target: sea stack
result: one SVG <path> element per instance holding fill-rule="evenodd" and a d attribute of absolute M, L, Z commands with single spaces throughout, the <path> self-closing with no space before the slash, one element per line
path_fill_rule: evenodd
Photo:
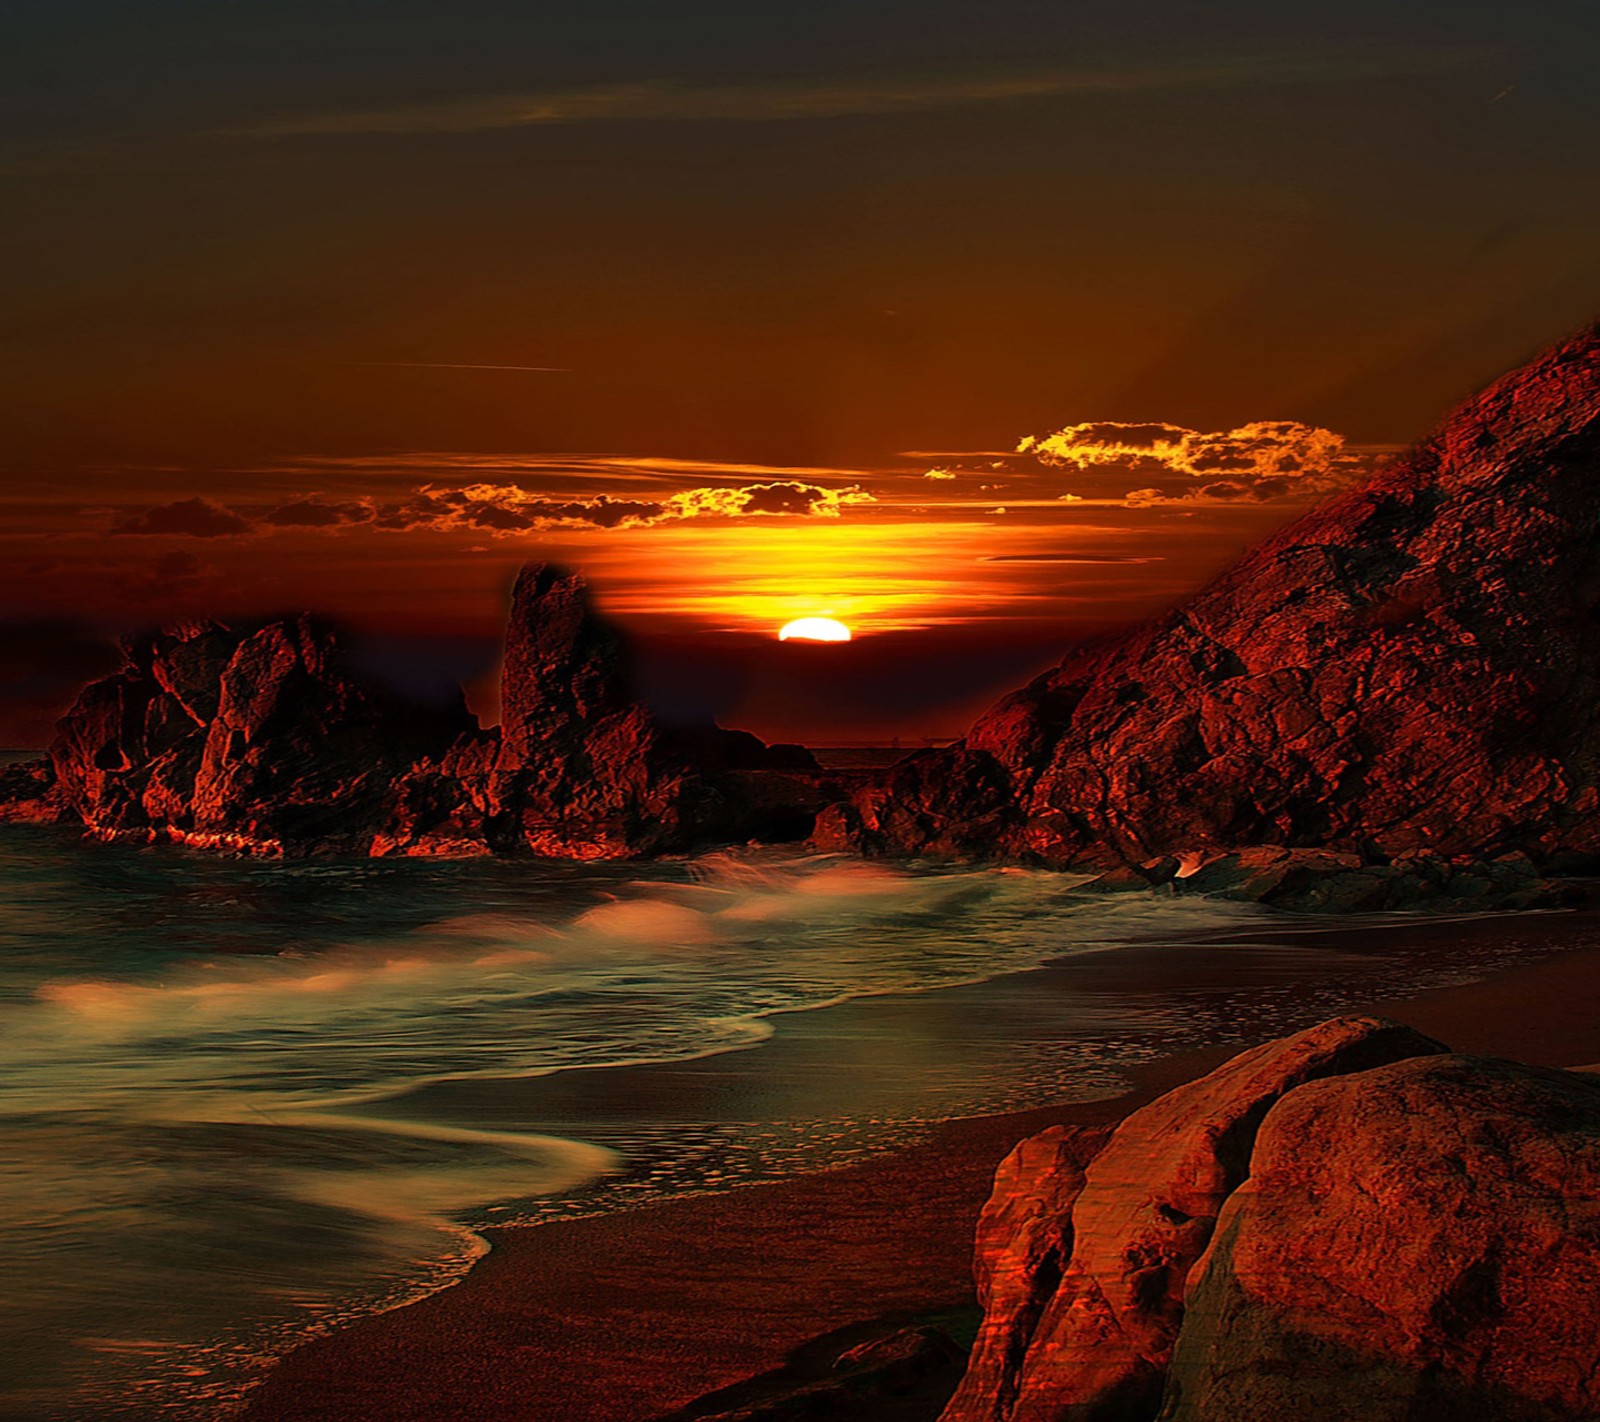
<path fill-rule="evenodd" d="M 0 780 L 0 820 L 78 821 L 97 838 L 287 857 L 522 854 L 585 859 L 644 856 L 751 837 L 803 839 L 820 807 L 843 794 L 800 746 L 767 747 L 758 737 L 708 724 L 685 729 L 663 726 L 634 690 L 623 632 L 594 609 L 582 576 L 544 563 L 522 568 L 512 593 L 502 677 L 503 725 L 482 729 L 461 702 L 441 708 L 410 702 L 363 672 L 336 628 L 308 616 L 278 619 L 248 630 L 197 620 L 126 642 L 122 668 L 85 688 L 60 722 L 48 760 L 11 767 Z"/>

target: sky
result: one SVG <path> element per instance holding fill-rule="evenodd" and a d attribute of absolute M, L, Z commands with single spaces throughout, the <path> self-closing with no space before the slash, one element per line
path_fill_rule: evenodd
<path fill-rule="evenodd" d="M 529 557 L 576 564 L 638 640 L 645 685 L 666 713 L 814 740 L 940 737 L 1070 646 L 1158 614 L 1266 532 L 1424 433 L 1447 405 L 1595 314 L 1600 286 L 1598 19 L 1591 4 L 1074 2 L 515 3 L 481 0 L 11 0 L 0 17 L 0 374 L 0 744 L 40 745 L 75 686 L 114 663 L 107 637 L 196 612 L 240 620 L 309 607 L 344 620 L 383 674 L 431 692 L 463 680 L 489 720 L 496 644 L 514 568 Z M 839 617 L 857 632 L 848 647 L 778 644 L 777 627 L 806 614 Z"/>

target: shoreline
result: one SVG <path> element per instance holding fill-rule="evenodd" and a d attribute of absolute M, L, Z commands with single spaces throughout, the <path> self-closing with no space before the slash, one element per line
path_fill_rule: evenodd
<path fill-rule="evenodd" d="M 1020 1138 L 1053 1123 L 1105 1123 L 1233 1056 L 1239 1041 L 1161 1053 L 1119 1070 L 1129 1089 L 1096 1099 L 944 1121 L 915 1141 L 857 1163 L 576 1219 L 480 1231 L 491 1250 L 453 1285 L 401 1308 L 367 1316 L 290 1351 L 246 1396 L 243 1416 L 256 1422 L 430 1422 L 447 1418 L 473 1422 L 643 1422 L 775 1369 L 808 1340 L 863 1324 L 945 1311 L 969 1301 L 972 1227 L 998 1161 Z M 1106 992 L 1191 973 L 1196 1002 L 1243 964 L 1290 978 L 1287 1001 L 1275 1003 L 1276 1026 L 1241 1028 L 1250 1040 L 1263 1040 L 1325 1015 L 1313 996 L 1296 998 L 1282 938 L 1368 960 L 1373 942 L 1419 939 L 1424 960 L 1429 942 L 1516 943 L 1515 961 L 1452 984 L 1366 997 L 1351 991 L 1346 1009 L 1396 1016 L 1461 1051 L 1566 1067 L 1600 1062 L 1600 915 L 1579 913 L 1337 926 L 1265 924 L 1227 935 L 1227 942 L 1164 943 L 1082 955 L 1012 978 L 1045 978 L 1022 989 L 1032 997 L 1049 981 L 1065 996 L 1090 981 Z M 653 1080 L 657 1092 L 738 1090 L 740 1052 Z M 848 1006 L 810 1015 L 810 1037 L 823 1048 Z M 606 1085 L 620 1103 L 647 1074 L 623 1067 Z M 806 1032 L 760 1047 L 806 1059 Z M 945 999 L 982 989 L 951 988 L 928 997 Z"/>

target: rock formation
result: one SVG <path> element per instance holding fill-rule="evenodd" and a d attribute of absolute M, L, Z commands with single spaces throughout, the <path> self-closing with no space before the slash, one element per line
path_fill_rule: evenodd
<path fill-rule="evenodd" d="M 418 755 L 445 745 L 469 723 L 464 708 L 451 715 L 409 706 L 356 674 L 332 628 L 305 617 L 273 622 L 249 633 L 208 622 L 189 623 L 127 644 L 125 667 L 86 688 L 61 722 L 51 753 L 59 801 L 100 838 L 168 839 L 200 847 L 273 854 L 365 853 L 385 817 L 395 781 Z"/>
<path fill-rule="evenodd" d="M 0 769 L 0 823 L 54 823 L 69 818 L 68 813 L 61 804 L 57 790 L 53 765 L 48 758 L 35 758 L 9 764 Z"/>
<path fill-rule="evenodd" d="M 1368 1422 L 1546 1422 L 1600 1415 L 1600 1082 L 1588 1076 L 1461 1057 L 1395 1023 L 1342 1018 L 1254 1050 L 1131 1115 L 1108 1136 L 1053 1130 L 1022 1144 L 1001 1167 L 978 1229 L 975 1269 L 986 1320 L 943 1422 Z"/>
<path fill-rule="evenodd" d="M 333 628 L 306 617 L 274 621 L 251 631 L 198 621 L 128 642 L 121 670 L 85 688 L 60 723 L 48 767 L 12 767 L 0 782 L 0 817 L 39 820 L 66 815 L 100 838 L 174 841 L 198 847 L 264 854 L 529 854 L 595 857 L 655 853 L 777 828 L 796 838 L 833 793 L 800 747 L 767 748 L 749 735 L 708 726 L 687 734 L 664 729 L 632 692 L 622 636 L 590 608 L 582 578 L 558 569 L 530 564 L 514 589 L 502 682 L 503 725 L 483 731 L 461 705 L 441 710 L 407 702 L 360 672 Z"/>
<path fill-rule="evenodd" d="M 996 1174 L 992 1196 L 979 1221 L 974 1260 L 975 1283 L 985 1314 L 962 1382 L 949 1414 L 972 1422 L 1008 1419 L 1016 1409 L 1026 1353 L 1073 1254 L 1073 1207 L 1084 1186 L 1086 1168 L 1106 1144 L 1110 1128 L 1052 1127 L 1020 1143 L 1002 1162 Z"/>
<path fill-rule="evenodd" d="M 378 852 L 458 852 L 464 843 L 491 851 L 606 858 L 682 847 L 721 814 L 716 791 L 670 743 L 631 688 L 623 641 L 617 629 L 591 611 L 582 577 L 545 564 L 524 567 L 514 586 L 502 670 L 502 723 L 496 731 L 469 734 L 438 761 L 422 764 L 400 787 L 401 810 L 392 833 L 378 842 Z"/>
<path fill-rule="evenodd" d="M 1086 1161 L 1082 1141 L 1026 1141 L 1002 1167 L 979 1233 L 977 1275 L 986 1316 L 966 1379 L 945 1415 L 947 1422 L 1056 1422 L 1063 1417 L 1152 1417 L 1159 1405 L 1165 1372 L 1184 1315 L 1183 1294 L 1189 1271 L 1205 1250 L 1223 1203 L 1248 1174 L 1259 1123 L 1280 1099 L 1305 1082 L 1447 1049 L 1399 1025 L 1369 1018 L 1340 1019 L 1242 1054 L 1209 1075 L 1167 1094 L 1124 1120 Z M 994 1262 L 1020 1258 L 1021 1268 L 997 1269 Z M 1042 1154 L 1051 1166 L 1042 1173 L 1031 1161 Z M 1041 1250 L 1040 1239 L 1060 1241 Z"/>
<path fill-rule="evenodd" d="M 1411 1422 L 1419 1418 L 1526 1421 L 1600 1417 L 1600 1082 L 1577 1074 L 1448 1056 L 1408 1061 L 1357 1076 L 1315 1083 L 1290 1094 L 1266 1119 L 1251 1160 L 1251 1177 L 1224 1206 L 1210 1254 L 1189 1295 L 1185 1322 L 1168 1379 L 1163 1422 L 1290 1416 L 1305 1422 Z"/>
<path fill-rule="evenodd" d="M 1417 449 L 1288 526 L 1164 620 L 1123 639 L 1079 651 L 983 716 L 956 748 L 922 752 L 819 824 L 820 843 L 888 854 L 979 853 L 1051 864 L 1144 861 L 1160 854 L 1266 845 L 1330 847 L 1379 862 L 1405 855 L 1494 857 L 1516 851 L 1559 869 L 1600 862 L 1600 424 L 1600 330 L 1592 329 L 1551 350 L 1459 408 Z"/>

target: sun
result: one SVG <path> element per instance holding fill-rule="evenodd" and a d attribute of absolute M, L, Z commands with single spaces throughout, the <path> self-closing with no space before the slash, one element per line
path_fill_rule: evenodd
<path fill-rule="evenodd" d="M 853 639 L 851 629 L 839 621 L 824 617 L 806 617 L 789 622 L 780 629 L 778 636 L 780 641 L 794 640 L 816 642 L 847 642 Z"/>

